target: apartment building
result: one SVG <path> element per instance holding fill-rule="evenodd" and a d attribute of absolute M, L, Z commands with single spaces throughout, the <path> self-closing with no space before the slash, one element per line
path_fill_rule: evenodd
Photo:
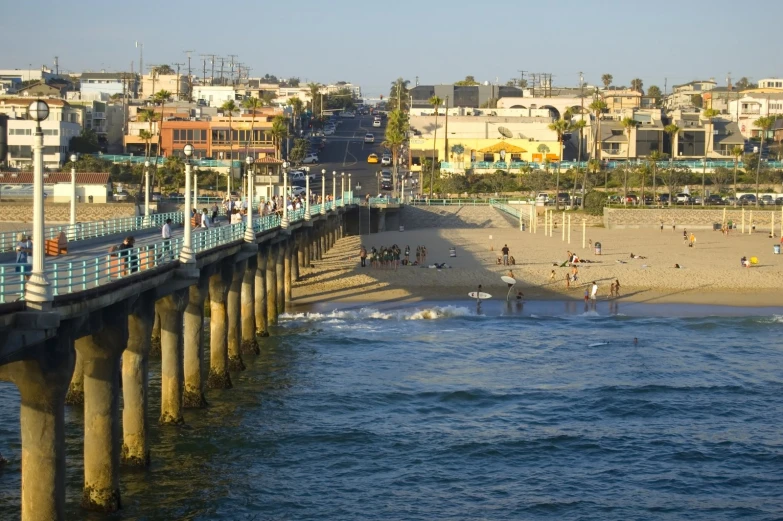
<path fill-rule="evenodd" d="M 211 107 L 219 107 L 225 102 L 231 100 L 237 101 L 241 99 L 233 86 L 207 85 L 199 85 L 193 87 L 193 99 L 199 104 Z"/>
<path fill-rule="evenodd" d="M 137 97 L 139 89 L 139 78 L 137 74 L 122 72 L 113 72 L 109 73 L 103 72 L 96 73 L 90 72 L 81 73 L 80 80 L 80 99 L 107 101 L 114 95 L 122 95 L 127 94 L 131 97 Z"/>
<path fill-rule="evenodd" d="M 607 113 L 612 114 L 619 114 L 626 110 L 640 108 L 642 100 L 642 93 L 637 91 L 628 89 L 620 89 L 616 90 L 605 90 L 601 91 L 601 95 L 607 106 Z"/>
<path fill-rule="evenodd" d="M 155 93 L 165 90 L 172 94 L 173 99 L 180 99 L 187 94 L 189 87 L 187 75 L 169 74 L 154 74 L 150 73 L 142 76 L 142 80 L 140 97 L 144 99 L 149 99 L 153 97 Z"/>
<path fill-rule="evenodd" d="M 760 129 L 753 123 L 762 116 L 772 116 L 783 115 L 783 91 L 774 91 L 767 89 L 763 91 L 754 90 L 742 92 L 740 98 L 729 101 L 728 113 L 731 118 L 738 123 L 740 131 L 745 138 L 758 137 Z"/>
<path fill-rule="evenodd" d="M 672 115 L 672 122 L 680 128 L 680 132 L 673 138 L 672 148 L 675 159 L 701 158 L 705 156 L 710 157 L 723 157 L 730 156 L 734 147 L 743 146 L 745 141 L 736 122 L 720 118 L 714 118 L 711 122 L 703 117 L 703 113 L 676 111 Z"/>
<path fill-rule="evenodd" d="M 778 89 L 783 91 L 783 79 L 779 78 L 767 78 L 759 80 L 758 85 L 758 89 Z"/>
<path fill-rule="evenodd" d="M 75 106 L 61 99 L 49 98 L 43 99 L 49 105 L 49 115 L 46 121 L 63 121 L 83 125 L 85 117 L 85 112 L 83 107 Z M 0 97 L 0 113 L 6 115 L 11 119 L 27 119 L 28 108 L 34 99 L 15 97 Z"/>
<path fill-rule="evenodd" d="M 46 119 L 40 123 L 43 133 L 44 148 L 43 152 L 44 166 L 48 169 L 58 169 L 67 161 L 70 139 L 81 134 L 82 127 L 76 123 Z M 36 125 L 36 121 L 25 119 L 9 119 L 7 123 L 8 141 L 7 164 L 13 168 L 31 167 L 32 163 L 32 150 Z"/>
<path fill-rule="evenodd" d="M 672 86 L 672 93 L 665 98 L 664 102 L 664 106 L 667 110 L 692 109 L 696 107 L 694 103 L 694 96 L 701 96 L 715 88 L 717 84 L 714 80 L 699 80 L 679 85 Z"/>

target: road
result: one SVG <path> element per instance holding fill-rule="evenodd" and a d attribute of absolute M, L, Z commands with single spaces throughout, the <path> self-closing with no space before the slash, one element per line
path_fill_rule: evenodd
<path fill-rule="evenodd" d="M 373 196 L 379 193 L 377 174 L 381 169 L 391 169 L 391 167 L 383 167 L 379 164 L 367 164 L 367 158 L 369 154 L 374 153 L 381 157 L 384 149 L 381 144 L 384 140 L 385 119 L 381 128 L 372 127 L 372 116 L 358 116 L 354 118 L 348 118 L 342 119 L 342 124 L 338 126 L 335 134 L 326 137 L 327 143 L 323 150 L 319 153 L 320 164 L 311 166 L 311 170 L 320 171 L 324 169 L 327 171 L 327 190 L 331 190 L 331 172 L 336 171 L 338 175 L 336 190 L 340 190 L 340 174 L 344 172 L 346 176 L 346 190 L 348 190 L 347 177 L 350 172 L 355 196 L 363 198 L 368 192 Z M 375 144 L 364 143 L 364 135 L 371 132 L 375 137 Z M 356 185 L 361 184 L 361 189 L 357 190 Z"/>

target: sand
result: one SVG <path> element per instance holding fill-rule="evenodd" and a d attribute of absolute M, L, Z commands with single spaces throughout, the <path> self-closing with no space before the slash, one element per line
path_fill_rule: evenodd
<path fill-rule="evenodd" d="M 608 299 L 610 283 L 617 278 L 621 286 L 620 300 L 657 303 L 721 304 L 733 306 L 778 306 L 783 300 L 783 255 L 773 255 L 773 245 L 780 243 L 778 238 L 771 239 L 765 234 L 742 235 L 733 232 L 727 237 L 720 232 L 698 231 L 694 248 L 686 246 L 680 227 L 674 233 L 669 225 L 664 231 L 587 229 L 587 240 L 602 243 L 602 256 L 588 248 L 582 249 L 582 228 L 572 228 L 570 245 L 562 240 L 561 230 L 555 230 L 553 238 L 508 228 L 484 229 L 428 229 L 347 237 L 339 241 L 322 261 L 314 261 L 312 268 L 302 268 L 294 292 L 295 304 L 333 302 L 414 302 L 424 300 L 463 299 L 480 284 L 497 299 L 506 299 L 507 287 L 499 278 L 511 270 L 527 300 L 583 300 L 585 288 L 597 281 L 601 299 Z M 427 263 L 447 263 L 452 268 L 439 270 L 412 266 L 391 270 L 359 267 L 359 246 L 389 246 L 395 243 L 401 247 L 410 246 L 413 260 L 417 245 L 426 245 L 428 252 Z M 565 276 L 572 268 L 559 266 L 566 258 L 568 250 L 592 262 L 579 264 L 579 281 L 566 289 Z M 496 264 L 503 244 L 507 244 L 517 264 L 509 267 Z M 739 260 L 744 256 L 758 256 L 758 266 L 742 268 Z M 456 247 L 457 257 L 448 257 L 451 246 Z M 631 253 L 647 257 L 643 259 L 630 259 Z M 549 280 L 554 269 L 555 281 Z"/>

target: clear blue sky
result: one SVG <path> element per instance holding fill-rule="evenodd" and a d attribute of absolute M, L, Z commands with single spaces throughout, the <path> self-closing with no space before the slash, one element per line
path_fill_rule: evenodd
<path fill-rule="evenodd" d="M 114 2 L 91 0 L 58 3 L 51 0 L 6 1 L 0 14 L 0 68 L 51 66 L 55 55 L 59 56 L 61 71 L 129 70 L 131 60 L 138 66 L 137 40 L 144 43 L 144 65 L 186 62 L 184 50 L 195 49 L 193 66 L 201 70 L 200 54 L 239 55 L 239 61 L 250 65 L 252 77 L 269 73 L 325 83 L 343 80 L 360 84 L 368 96 L 388 93 L 390 82 L 399 76 L 422 83 L 450 83 L 470 74 L 480 81 L 518 77 L 518 70 L 553 73 L 556 86 L 577 85 L 580 69 L 589 83 L 598 84 L 602 73 L 612 73 L 617 84 L 629 84 L 633 77 L 642 77 L 645 86 L 672 84 L 713 77 L 723 85 L 728 71 L 734 79 L 783 76 L 776 26 L 783 20 L 782 0 L 687 2 L 656 2 L 636 0 L 481 1 L 447 0 L 382 2 L 349 0 L 281 2 L 150 1 Z"/>

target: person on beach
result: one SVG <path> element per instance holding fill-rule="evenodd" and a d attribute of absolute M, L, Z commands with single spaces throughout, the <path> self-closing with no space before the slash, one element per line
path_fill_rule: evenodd
<path fill-rule="evenodd" d="M 477 307 L 480 307 L 481 302 L 481 298 L 480 298 L 482 291 L 482 286 L 483 285 L 479 284 L 477 289 L 476 296 L 476 301 Z"/>
<path fill-rule="evenodd" d="M 509 261 L 510 265 L 515 265 L 515 260 L 514 256 L 510 256 Z"/>
<path fill-rule="evenodd" d="M 615 285 L 613 281 L 610 285 L 610 291 L 609 298 L 614 298 L 615 294 Z"/>
<path fill-rule="evenodd" d="M 596 280 L 592 282 L 591 294 L 590 296 L 592 301 L 595 301 L 597 297 L 598 290 L 598 286 Z"/>
<path fill-rule="evenodd" d="M 565 277 L 566 289 L 569 289 L 570 287 L 571 278 L 570 273 L 566 273 Z"/>
<path fill-rule="evenodd" d="M 575 284 L 578 280 L 578 269 L 577 265 L 573 265 L 572 268 L 572 280 Z"/>
<path fill-rule="evenodd" d="M 674 232 L 676 230 L 676 226 L 675 221 L 672 221 L 672 231 Z"/>
<path fill-rule="evenodd" d="M 509 251 L 510 251 L 506 243 L 504 246 L 501 251 L 502 251 L 503 265 L 509 265 Z"/>
<path fill-rule="evenodd" d="M 586 288 L 584 292 L 584 300 L 585 304 L 587 304 L 589 299 L 589 289 Z"/>
<path fill-rule="evenodd" d="M 519 302 L 520 301 L 523 299 L 524 295 L 522 291 L 521 290 L 517 292 L 516 298 Z"/>
<path fill-rule="evenodd" d="M 620 286 L 619 279 L 616 279 L 614 283 L 615 289 L 615 296 L 618 297 L 620 296 Z"/>
<path fill-rule="evenodd" d="M 551 272 L 549 281 L 554 281 L 556 277 L 556 274 L 554 268 Z"/>
<path fill-rule="evenodd" d="M 506 276 L 511 278 L 515 278 L 513 272 L 513 270 L 509 270 L 506 275 Z"/>
<path fill-rule="evenodd" d="M 366 263 L 367 251 L 363 244 L 360 247 L 360 255 L 361 267 L 366 267 Z"/>
<path fill-rule="evenodd" d="M 427 252 L 426 246 L 422 245 L 421 248 L 422 263 L 426 262 Z"/>
<path fill-rule="evenodd" d="M 405 256 L 406 263 L 407 265 L 410 261 L 409 256 L 410 258 L 410 246 L 408 245 L 406 245 L 404 254 Z"/>
<path fill-rule="evenodd" d="M 421 264 L 421 247 L 419 246 L 417 246 L 415 255 L 416 261 L 417 264 Z"/>
<path fill-rule="evenodd" d="M 683 241 L 686 242 L 688 241 L 688 236 L 687 229 L 684 229 L 683 232 Z"/>
<path fill-rule="evenodd" d="M 689 237 L 689 247 L 694 247 L 695 245 L 696 239 L 694 234 L 692 232 Z"/>
<path fill-rule="evenodd" d="M 664 227 L 664 223 L 662 219 L 660 222 L 660 231 L 662 234 Z"/>
<path fill-rule="evenodd" d="M 751 264 L 750 263 L 746 256 L 743 256 L 741 259 L 741 266 L 747 268 L 749 268 Z"/>

